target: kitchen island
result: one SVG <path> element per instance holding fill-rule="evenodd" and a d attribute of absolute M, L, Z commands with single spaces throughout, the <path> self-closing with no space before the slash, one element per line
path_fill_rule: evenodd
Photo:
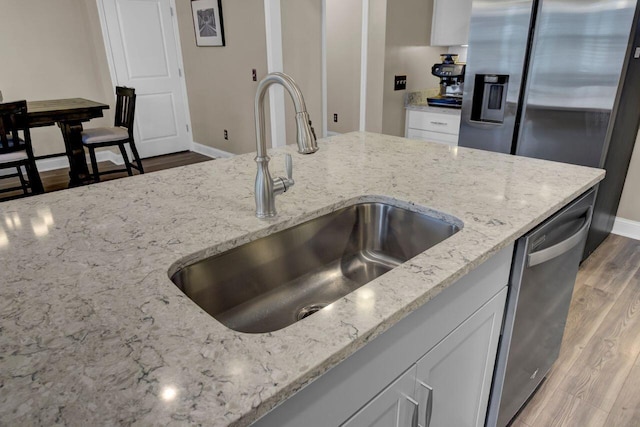
<path fill-rule="evenodd" d="M 0 312 L 0 419 L 8 425 L 159 424 L 247 425 L 345 359 L 443 291 L 602 179 L 605 171 L 368 133 L 353 133 L 320 140 L 318 153 L 309 156 L 293 155 L 295 187 L 277 199 L 278 217 L 268 221 L 256 219 L 253 192 L 255 169 L 253 153 L 0 204 L 1 307 Z M 425 208 L 441 218 L 461 221 L 464 227 L 456 234 L 361 288 L 375 297 L 363 308 L 348 296 L 335 302 L 330 310 L 324 310 L 281 330 L 264 334 L 244 334 L 226 328 L 192 302 L 170 281 L 168 274 L 178 266 L 218 253 L 356 202 L 381 198 Z M 285 152 L 296 152 L 293 146 L 272 151 L 272 175 L 283 175 Z"/>

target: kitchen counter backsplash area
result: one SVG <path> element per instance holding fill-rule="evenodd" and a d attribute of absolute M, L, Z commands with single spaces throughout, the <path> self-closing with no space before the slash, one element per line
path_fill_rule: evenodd
<path fill-rule="evenodd" d="M 351 133 L 321 140 L 316 155 L 300 156 L 292 145 L 270 151 L 273 176 L 283 175 L 285 152 L 293 155 L 296 186 L 277 198 L 278 217 L 267 221 L 256 219 L 253 189 L 256 169 L 253 153 L 3 203 L 0 215 L 0 335 L 0 420 L 6 425 L 78 425 L 105 424 L 246 426 L 350 355 L 603 178 L 604 171 L 369 133 Z M 368 293 L 366 304 L 352 293 L 332 304 L 332 310 L 323 310 L 281 330 L 263 334 L 245 334 L 228 329 L 193 303 L 169 279 L 170 269 L 190 258 L 218 253 L 357 201 L 380 198 L 458 218 L 464 226 L 458 233 L 355 291 Z"/>
<path fill-rule="evenodd" d="M 432 88 L 430 89 L 424 89 L 419 91 L 415 91 L 406 93 L 405 98 L 405 107 L 424 107 L 428 106 L 427 98 L 432 97 L 439 95 L 439 88 Z"/>

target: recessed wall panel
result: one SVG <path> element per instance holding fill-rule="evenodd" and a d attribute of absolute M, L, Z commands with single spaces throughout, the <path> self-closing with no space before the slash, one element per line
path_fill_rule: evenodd
<path fill-rule="evenodd" d="M 171 93 L 159 93 L 161 94 L 141 95 L 137 96 L 136 112 L 138 129 L 142 142 L 157 139 L 178 136 L 175 111 L 173 96 Z"/>
<path fill-rule="evenodd" d="M 119 0 L 117 4 L 120 24 L 120 29 L 130 81 L 138 78 L 161 77 L 168 76 L 168 72 L 166 48 L 162 29 L 163 25 L 159 2 L 153 0 Z"/>

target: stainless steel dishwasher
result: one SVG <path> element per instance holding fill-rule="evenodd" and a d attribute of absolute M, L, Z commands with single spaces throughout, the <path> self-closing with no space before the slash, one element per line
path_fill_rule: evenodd
<path fill-rule="evenodd" d="M 500 341 L 487 418 L 487 426 L 506 426 L 535 391 L 558 357 L 576 277 L 590 224 L 595 193 L 593 189 L 582 195 L 544 223 L 520 239 L 516 246 L 502 336 Z"/>

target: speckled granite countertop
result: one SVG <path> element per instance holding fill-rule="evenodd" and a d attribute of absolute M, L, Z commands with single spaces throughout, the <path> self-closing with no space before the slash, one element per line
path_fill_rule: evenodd
<path fill-rule="evenodd" d="M 0 204 L 0 423 L 8 425 L 246 425 L 344 359 L 500 249 L 510 243 L 601 179 L 604 171 L 365 133 L 354 133 L 322 140 L 319 153 L 309 156 L 294 155 L 295 188 L 277 198 L 278 218 L 266 222 L 254 218 L 253 188 L 255 165 L 251 154 L 123 179 Z M 183 295 L 168 278 L 168 268 L 187 255 L 219 252 L 357 201 L 382 197 L 397 199 L 452 215 L 464 221 L 464 228 L 454 236 L 361 288 L 374 298 L 362 306 L 355 293 L 335 302 L 332 310 L 324 310 L 285 329 L 269 334 L 249 335 L 228 330 Z M 283 151 L 294 151 L 294 146 L 273 151 L 272 171 L 275 176 L 283 172 Z"/>
<path fill-rule="evenodd" d="M 429 106 L 428 103 L 427 98 L 437 96 L 439 92 L 439 87 L 434 89 L 425 89 L 420 91 L 408 92 L 405 96 L 405 109 L 415 111 L 435 112 L 440 114 L 461 115 L 461 110 L 456 108 L 436 107 Z"/>

